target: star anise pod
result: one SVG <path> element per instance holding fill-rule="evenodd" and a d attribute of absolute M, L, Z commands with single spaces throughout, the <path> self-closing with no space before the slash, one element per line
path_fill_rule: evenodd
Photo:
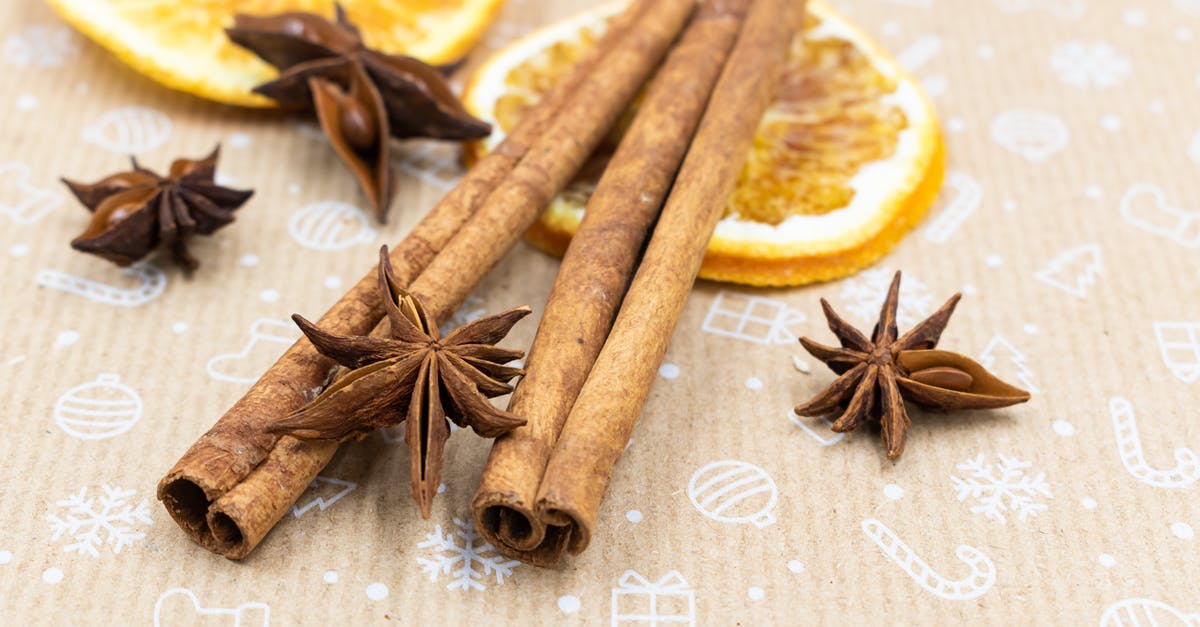
<path fill-rule="evenodd" d="M 250 198 L 254 191 L 224 188 L 214 182 L 215 168 L 220 146 L 202 160 L 178 159 L 173 162 L 166 178 L 141 166 L 132 158 L 132 171 L 117 173 L 90 185 L 62 179 L 79 200 L 94 215 L 88 228 L 71 242 L 72 248 L 100 256 L 121 266 L 127 266 L 139 260 L 161 245 L 169 247 L 176 261 L 190 271 L 198 267 L 198 263 L 187 251 L 185 238 L 193 234 L 208 235 L 235 220 L 233 212 Z"/>
<path fill-rule="evenodd" d="M 394 191 L 394 176 L 389 163 L 389 136 L 399 138 L 421 137 L 457 140 L 476 139 L 488 136 L 491 126 L 468 114 L 437 69 L 411 57 L 387 54 L 366 47 L 356 26 L 350 22 L 340 5 L 336 5 L 336 23 L 312 13 L 288 12 L 266 17 L 236 14 L 234 26 L 226 31 L 232 41 L 257 55 L 280 71 L 278 79 L 255 87 L 254 91 L 275 100 L 285 107 L 315 111 L 321 126 L 340 158 L 351 168 L 379 220 L 384 223 Z"/>
<path fill-rule="evenodd" d="M 471 322 L 441 338 L 436 322 L 427 315 L 419 300 L 403 289 L 395 278 L 385 246 L 381 249 L 377 281 L 390 326 L 390 338 L 367 336 L 338 336 L 327 333 L 297 314 L 292 317 L 319 352 L 351 370 L 303 409 L 275 424 L 270 430 L 304 439 L 344 440 L 364 436 L 375 429 L 405 422 L 405 441 L 410 446 L 413 494 L 426 518 L 438 486 L 450 421 L 460 427 L 471 427 L 482 437 L 493 438 L 524 424 L 525 420 L 493 406 L 487 399 L 512 392 L 509 382 L 524 371 L 505 364 L 523 357 L 524 352 L 495 346 L 519 320 L 532 312 L 529 307 L 519 307 Z"/>
<path fill-rule="evenodd" d="M 961 296 L 957 293 L 932 315 L 898 338 L 897 313 L 901 272 L 896 272 L 870 339 L 837 315 L 825 298 L 821 303 L 830 328 L 840 341 L 841 348 L 828 347 L 803 337 L 800 341 L 806 350 L 840 376 L 814 399 L 795 408 L 797 415 L 820 416 L 841 412 L 831 429 L 836 432 L 849 432 L 869 420 L 881 422 L 883 440 L 890 460 L 899 458 L 904 451 L 907 429 L 912 425 L 905 406 L 906 399 L 923 408 L 945 411 L 997 408 L 1028 401 L 1030 394 L 996 378 L 982 366 L 964 355 L 942 350 L 934 350 Z"/>

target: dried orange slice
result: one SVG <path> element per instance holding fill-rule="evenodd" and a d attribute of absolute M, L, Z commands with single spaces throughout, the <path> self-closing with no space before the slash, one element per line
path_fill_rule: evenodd
<path fill-rule="evenodd" d="M 253 87 L 276 77 L 276 70 L 251 53 L 230 43 L 222 30 L 231 24 L 233 13 L 272 14 L 296 10 L 333 16 L 334 0 L 48 0 L 49 4 L 69 23 L 138 71 L 167 86 L 210 99 L 235 105 L 266 107 L 273 106 L 273 101 L 250 92 Z M 387 52 L 414 56 L 434 65 L 453 62 L 464 56 L 479 39 L 504 0 L 340 0 L 351 20 L 359 27 L 368 46 Z"/>
<path fill-rule="evenodd" d="M 935 110 L 916 80 L 865 34 L 822 1 L 810 0 L 806 27 L 793 44 L 788 76 L 764 117 L 736 189 L 710 243 L 700 277 L 756 285 L 794 285 L 837 278 L 859 270 L 885 254 L 923 217 L 935 198 L 944 175 L 944 150 Z M 607 4 L 536 31 L 496 54 L 475 73 L 464 93 L 466 108 L 498 129 L 486 142 L 474 146 L 476 156 L 497 144 L 522 115 L 597 39 L 625 1 Z M 603 169 L 604 147 L 570 187 L 556 199 L 527 236 L 536 246 L 560 255 L 580 223 L 589 194 Z"/>

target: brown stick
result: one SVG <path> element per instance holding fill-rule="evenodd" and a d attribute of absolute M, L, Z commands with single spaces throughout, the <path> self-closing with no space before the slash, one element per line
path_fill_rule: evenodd
<path fill-rule="evenodd" d="M 323 387 L 332 364 L 320 356 L 305 338 L 296 343 L 225 416 L 186 453 L 159 485 L 159 497 L 175 520 L 198 544 L 235 560 L 247 555 L 295 501 L 333 454 L 337 447 L 326 443 L 304 443 L 289 437 L 277 439 L 265 433 L 265 426 L 295 411 Z M 631 26 L 654 1 L 642 0 L 633 6 L 603 40 L 594 54 L 544 99 L 493 153 L 476 165 L 458 186 L 448 194 L 390 255 L 401 280 L 413 281 L 509 174 L 529 147 L 560 114 L 567 100 L 578 98 L 578 86 L 622 47 Z M 364 278 L 319 321 L 324 328 L 343 334 L 363 334 L 382 319 L 382 310 L 375 298 L 373 273 Z M 452 311 L 487 270 L 460 274 L 462 297 L 430 303 L 434 312 Z M 508 248 L 492 248 L 495 258 L 485 267 L 490 268 Z M 477 246 L 469 241 L 456 247 L 474 251 Z"/>
<path fill-rule="evenodd" d="M 730 2 L 709 0 L 695 17 L 650 86 L 631 125 L 590 198 L 582 223 L 565 255 L 525 366 L 526 373 L 509 403 L 509 411 L 527 420 L 528 424 L 496 440 L 473 504 L 476 526 L 483 537 L 507 555 L 538 564 L 544 554 L 560 554 L 569 527 L 547 527 L 534 513 L 535 498 L 551 452 L 573 403 L 605 341 L 636 260 L 683 158 L 737 34 L 749 0 Z"/>
<path fill-rule="evenodd" d="M 750 10 L 740 36 L 719 81 L 646 252 L 606 342 L 568 418 L 552 454 L 537 497 L 537 515 L 549 524 L 569 527 L 566 550 L 579 553 L 589 544 L 601 501 L 607 489 L 615 463 L 626 446 L 696 276 L 706 248 L 740 172 L 761 117 L 772 98 L 790 44 L 803 16 L 803 3 L 792 0 L 757 0 Z M 547 562 L 561 557 L 560 553 L 542 555 Z"/>

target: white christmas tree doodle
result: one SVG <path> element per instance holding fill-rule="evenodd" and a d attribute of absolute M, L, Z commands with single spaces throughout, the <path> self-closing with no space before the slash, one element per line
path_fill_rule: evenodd
<path fill-rule="evenodd" d="M 1094 243 L 1074 248 L 1064 251 L 1049 261 L 1041 269 L 1034 273 L 1035 278 L 1051 286 L 1080 298 L 1086 298 L 1092 286 L 1096 284 L 1104 269 L 1100 247 Z"/>
<path fill-rule="evenodd" d="M 1036 393 L 1040 391 L 1034 382 L 1034 373 L 1027 367 L 1025 355 L 1018 350 L 1004 336 L 994 336 L 979 356 L 980 364 L 986 369 L 1004 378 L 1015 379 L 1018 384 L 1031 393 Z"/>
<path fill-rule="evenodd" d="M 846 309 L 855 317 L 861 320 L 873 322 L 877 319 L 894 274 L 894 270 L 889 268 L 878 268 L 861 272 L 857 278 L 846 281 L 843 285 L 839 298 L 846 302 Z M 907 273 L 903 279 L 900 289 L 897 322 L 902 329 L 913 325 L 926 317 L 932 310 L 932 294 L 924 284 Z"/>
<path fill-rule="evenodd" d="M 64 516 L 52 514 L 48 516 L 53 534 L 52 540 L 57 540 L 67 534 L 74 541 L 64 546 L 64 551 L 90 555 L 97 558 L 102 547 L 109 545 L 114 553 L 119 554 L 123 548 L 143 538 L 145 534 L 136 530 L 141 524 L 152 525 L 147 502 L 144 498 L 135 507 L 130 499 L 136 495 L 136 491 L 102 485 L 103 496 L 88 496 L 87 487 L 81 488 L 78 493 L 55 503 L 55 507 L 67 509 Z"/>
<path fill-rule="evenodd" d="M 1047 508 L 1046 504 L 1038 502 L 1037 497 L 1053 498 L 1050 490 L 1044 479 L 1044 473 L 1039 473 L 1035 476 L 1026 475 L 1026 470 L 1033 464 L 998 454 L 999 463 L 985 464 L 983 453 L 955 467 L 967 473 L 967 479 L 951 476 L 959 502 L 971 499 L 979 503 L 970 508 L 972 512 L 984 514 L 987 518 L 996 520 L 1002 524 L 1006 523 L 1005 513 L 1016 514 L 1021 522 Z"/>
<path fill-rule="evenodd" d="M 453 522 L 457 529 L 444 531 L 441 525 L 436 525 L 434 533 L 426 533 L 426 539 L 418 544 L 419 549 L 432 549 L 431 556 L 416 558 L 431 581 L 437 581 L 441 575 L 448 575 L 451 579 L 447 589 L 483 591 L 486 587 L 483 582 L 484 576 L 494 576 L 497 584 L 503 584 L 505 580 L 520 563 L 499 554 L 491 544 L 483 540 L 476 532 L 472 521 L 454 518 Z"/>

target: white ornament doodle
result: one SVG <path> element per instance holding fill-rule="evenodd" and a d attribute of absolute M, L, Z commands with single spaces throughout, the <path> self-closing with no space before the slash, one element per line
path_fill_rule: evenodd
<path fill-rule="evenodd" d="M 1151 467 L 1146 459 L 1142 446 L 1132 403 L 1127 398 L 1115 397 L 1109 400 L 1109 408 L 1112 419 L 1118 452 L 1122 462 L 1128 472 L 1136 479 L 1151 486 L 1163 488 L 1186 488 L 1200 479 L 1200 456 L 1190 449 L 1183 447 L 1176 448 L 1174 452 L 1176 466 L 1169 470 L 1161 470 Z"/>
<path fill-rule="evenodd" d="M 1033 476 L 1025 474 L 1032 464 L 998 453 L 998 462 L 993 464 L 984 463 L 983 453 L 955 467 L 968 474 L 966 479 L 951 476 L 959 502 L 971 499 L 979 503 L 970 507 L 970 512 L 983 514 L 987 518 L 1005 524 L 1007 519 L 1004 513 L 1015 514 L 1021 522 L 1047 509 L 1047 505 L 1038 501 L 1037 497 L 1053 498 L 1049 487 L 1045 481 L 1044 472 Z"/>
<path fill-rule="evenodd" d="M 789 409 L 787 415 L 788 419 L 794 424 L 799 427 L 822 446 L 830 446 L 836 444 L 844 439 L 845 434 L 832 432 L 827 429 L 834 424 L 830 421 L 823 418 L 818 418 L 814 421 L 824 424 L 825 428 L 818 432 L 814 427 L 809 425 L 807 419 L 797 415 L 793 409 Z"/>
<path fill-rule="evenodd" d="M 669 624 L 696 625 L 695 592 L 678 571 L 670 571 L 656 581 L 651 582 L 635 570 L 627 570 L 621 575 L 611 593 L 611 626 L 616 627 L 624 625 L 648 624 L 652 625 Z"/>
<path fill-rule="evenodd" d="M 1104 89 L 1118 86 L 1131 74 L 1132 66 L 1130 59 L 1106 43 L 1098 42 L 1071 41 L 1056 46 L 1051 54 L 1050 67 L 1062 82 L 1075 87 Z"/>
<path fill-rule="evenodd" d="M 983 553 L 970 545 L 959 545 L 956 549 L 956 557 L 970 568 L 969 575 L 957 580 L 950 580 L 932 569 L 927 562 L 913 552 L 896 534 L 877 519 L 864 519 L 861 524 L 863 532 L 882 549 L 885 555 L 895 563 L 926 591 L 947 600 L 964 601 L 980 597 L 992 588 L 996 580 L 996 570 L 993 562 Z"/>
<path fill-rule="evenodd" d="M 356 206 L 346 203 L 334 201 L 324 201 L 308 205 L 295 212 L 286 225 L 292 238 L 302 246 L 319 251 L 337 251 L 359 244 L 372 242 L 378 234 L 367 215 Z"/>
<path fill-rule="evenodd" d="M 1104 269 L 1101 250 L 1098 244 L 1088 244 L 1065 250 L 1047 262 L 1045 266 L 1034 273 L 1035 278 L 1053 287 L 1080 298 L 1087 298 L 1091 288 L 1096 284 Z"/>
<path fill-rule="evenodd" d="M 447 191 L 456 185 L 465 172 L 460 163 L 460 150 L 456 144 L 429 140 L 412 140 L 401 148 L 397 165 L 401 171 L 443 191 Z"/>
<path fill-rule="evenodd" d="M 995 335 L 979 355 L 980 364 L 986 369 L 994 373 L 999 373 L 1004 378 L 1017 380 L 1023 388 L 1032 393 L 1041 392 L 1034 381 L 1034 373 L 1027 367 L 1025 355 L 1003 336 Z M 1005 358 L 1002 364 L 1000 357 Z"/>
<path fill-rule="evenodd" d="M 926 239 L 934 243 L 945 243 L 978 208 L 982 202 L 983 194 L 982 188 L 978 181 L 964 172 L 953 170 L 947 172 L 942 196 L 948 198 L 941 210 L 929 223 L 924 232 Z"/>
<path fill-rule="evenodd" d="M 1085 12 L 1085 5 L 1084 0 L 994 0 L 1000 10 L 1014 13 L 1036 11 L 1043 11 L 1060 18 L 1067 19 L 1075 19 L 1081 17 Z"/>
<path fill-rule="evenodd" d="M 245 346 L 237 352 L 220 354 L 210 358 L 206 365 L 206 372 L 214 379 L 227 382 L 248 384 L 256 382 L 259 374 L 276 359 L 283 350 L 299 339 L 300 333 L 296 326 L 289 321 L 265 318 L 260 318 L 253 322 L 250 329 L 250 338 Z"/>
<path fill-rule="evenodd" d="M 48 516 L 53 534 L 52 541 L 56 541 L 67 534 L 72 540 L 62 550 L 98 557 L 100 549 L 107 545 L 117 555 L 124 548 L 143 538 L 145 534 L 137 530 L 140 526 L 153 524 L 149 514 L 149 506 L 144 498 L 136 506 L 129 500 L 137 494 L 135 490 L 127 490 L 105 484 L 102 488 L 103 495 L 97 497 L 88 495 L 86 486 L 67 498 L 55 502 L 53 506 L 67 510 L 63 516 L 52 514 Z"/>
<path fill-rule="evenodd" d="M 993 141 L 1002 147 L 1034 163 L 1040 163 L 1066 148 L 1070 140 L 1070 132 L 1065 122 L 1057 115 L 1042 110 L 1023 108 L 1006 110 L 994 118 L 990 126 L 990 135 Z"/>
<path fill-rule="evenodd" d="M 706 517 L 724 523 L 740 524 L 749 523 L 761 528 L 776 522 L 773 510 L 778 500 L 778 490 L 774 481 L 766 471 L 756 465 L 736 460 L 723 460 L 710 463 L 695 471 L 688 484 L 687 494 L 695 508 Z"/>
<path fill-rule="evenodd" d="M 1200 627 L 1200 613 L 1188 614 L 1160 601 L 1142 598 L 1127 598 L 1110 605 L 1103 613 L 1100 620 L 1100 627 L 1139 627 L 1143 626 L 1164 627 Z"/>
<path fill-rule="evenodd" d="M 358 487 L 358 483 L 324 476 L 317 476 L 312 482 L 307 490 L 293 506 L 291 511 L 295 518 L 300 518 L 306 513 L 315 508 L 319 511 L 324 511 L 338 501 L 352 492 Z M 299 503 L 309 496 L 306 503 Z M 332 495 L 328 494 L 332 490 Z"/>
<path fill-rule="evenodd" d="M 56 403 L 54 411 L 54 421 L 67 434 L 80 439 L 93 440 L 111 438 L 126 432 L 140 419 L 143 409 L 142 399 L 134 390 L 120 383 L 118 374 L 100 374 L 96 380 L 73 387 L 61 396 Z"/>
<path fill-rule="evenodd" d="M 197 596 L 190 589 L 178 587 L 169 589 L 160 595 L 155 605 L 153 617 L 155 627 L 168 627 L 174 625 L 192 625 L 197 624 L 198 617 L 213 617 L 232 618 L 233 627 L 251 627 L 255 626 L 268 627 L 270 623 L 270 610 L 267 604 L 258 601 L 242 603 L 232 608 L 212 608 L 202 606 Z M 179 603 L 176 598 L 190 602 L 190 604 Z"/>
<path fill-rule="evenodd" d="M 1159 236 L 1167 238 L 1187 248 L 1200 248 L 1200 209 L 1194 210 L 1175 207 L 1168 203 L 1165 192 L 1158 186 L 1146 183 L 1140 183 L 1134 185 L 1127 190 L 1121 201 L 1120 212 L 1125 221 L 1138 228 Z"/>
<path fill-rule="evenodd" d="M 77 295 L 92 301 L 114 306 L 127 307 L 136 307 L 144 305 L 158 298 L 164 292 L 167 282 L 166 274 L 157 266 L 149 262 L 140 262 L 121 270 L 121 274 L 137 281 L 137 286 L 127 288 L 74 275 L 54 269 L 42 269 L 37 274 L 34 281 L 40 286 Z"/>
<path fill-rule="evenodd" d="M 7 64 L 19 67 L 60 67 L 68 60 L 78 55 L 80 48 L 77 37 L 71 29 L 63 26 L 31 25 L 5 38 L 3 46 L 5 60 Z"/>
<path fill-rule="evenodd" d="M 30 182 L 31 170 L 27 165 L 19 162 L 0 162 L 0 213 L 7 216 L 19 225 L 32 224 L 62 205 L 62 196 L 56 191 L 40 188 Z"/>
<path fill-rule="evenodd" d="M 873 322 L 877 319 L 894 274 L 893 268 L 880 267 L 861 272 L 856 277 L 845 281 L 839 295 L 842 300 L 848 301 L 846 307 L 850 314 L 861 320 Z M 905 274 L 900 289 L 897 322 L 900 327 L 912 326 L 929 315 L 932 305 L 932 295 L 927 287 L 919 280 L 910 274 Z"/>
<path fill-rule="evenodd" d="M 1177 378 L 1185 383 L 1193 383 L 1200 378 L 1200 321 L 1184 322 L 1154 321 L 1154 328 L 1163 362 Z"/>
<path fill-rule="evenodd" d="M 138 154 L 164 146 L 173 131 L 171 121 L 164 113 L 152 108 L 137 106 L 130 106 L 112 110 L 104 114 L 94 123 L 84 128 L 82 135 L 83 140 L 96 145 L 105 150 L 123 155 Z"/>
<path fill-rule="evenodd" d="M 482 581 L 485 575 L 493 575 L 497 585 L 503 584 L 521 562 L 509 559 L 497 552 L 493 546 L 482 539 L 475 530 L 473 521 L 452 518 L 456 530 L 443 532 L 442 525 L 435 525 L 435 532 L 425 534 L 426 539 L 418 544 L 418 548 L 432 550 L 429 558 L 420 557 L 415 558 L 431 581 L 437 581 L 440 575 L 448 575 L 451 579 L 446 589 L 483 591 L 486 587 Z"/>
<path fill-rule="evenodd" d="M 791 344 L 798 341 L 793 329 L 805 320 L 805 315 L 782 301 L 763 297 L 749 296 L 735 292 L 720 291 L 709 309 L 701 328 L 706 332 L 760 344 Z"/>

